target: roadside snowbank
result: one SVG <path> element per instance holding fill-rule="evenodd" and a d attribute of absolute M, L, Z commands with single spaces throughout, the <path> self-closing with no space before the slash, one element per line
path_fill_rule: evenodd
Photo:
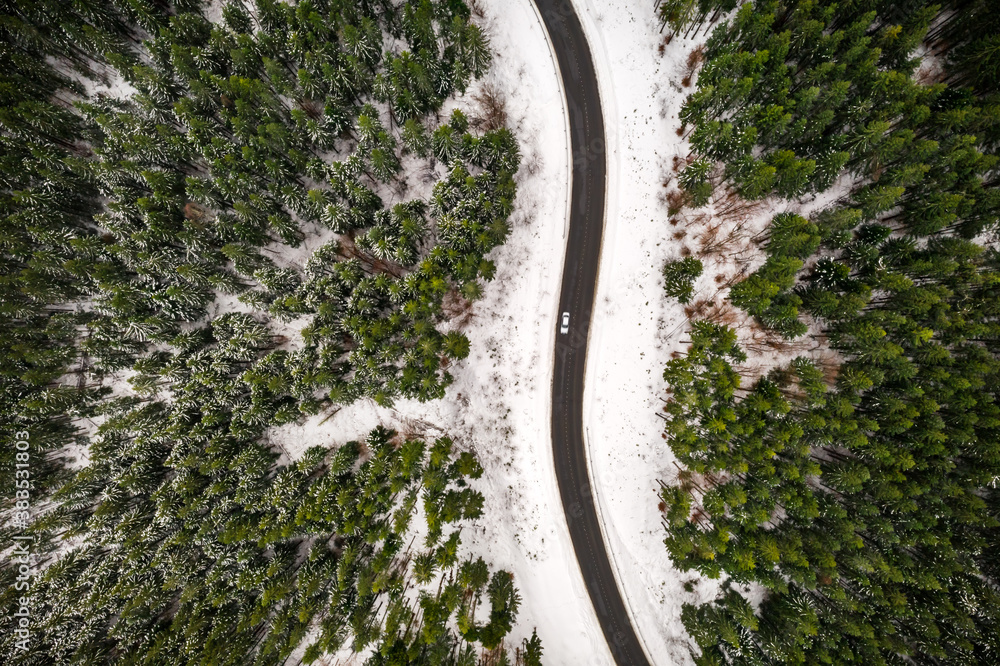
<path fill-rule="evenodd" d="M 714 595 L 716 583 L 674 570 L 665 549 L 657 496 L 658 480 L 674 477 L 673 456 L 662 439 L 663 423 L 656 416 L 665 387 L 661 374 L 672 352 L 682 350 L 688 322 L 682 307 L 664 297 L 660 270 L 667 259 L 680 257 L 682 242 L 672 236 L 679 230 L 668 223 L 665 183 L 673 176 L 674 156 L 685 157 L 689 149 L 678 133 L 678 111 L 690 89 L 679 84 L 687 72 L 687 55 L 705 37 L 677 38 L 660 50 L 663 39 L 651 4 L 623 0 L 575 0 L 598 70 L 608 136 L 608 202 L 599 282 L 589 346 L 584 418 L 595 497 L 602 514 L 605 539 L 635 626 L 651 660 L 658 666 L 690 664 L 689 641 L 680 619 L 681 605 Z M 695 581 L 691 592 L 684 590 L 687 581 Z"/>

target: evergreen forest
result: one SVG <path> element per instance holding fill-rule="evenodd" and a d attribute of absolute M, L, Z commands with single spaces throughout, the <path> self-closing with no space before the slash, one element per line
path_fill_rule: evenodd
<path fill-rule="evenodd" d="M 314 447 L 292 462 L 269 445 L 268 432 L 367 397 L 384 406 L 400 398 L 438 400 L 452 380 L 448 365 L 470 354 L 466 336 L 438 330 L 454 311 L 476 299 L 496 268 L 485 256 L 507 239 L 520 157 L 517 142 L 500 117 L 467 115 L 450 103 L 491 67 L 491 49 L 464 0 L 1 0 L 0 25 L 0 467 L 10 471 L 30 457 L 30 485 L 5 472 L 0 482 L 4 548 L 16 533 L 31 536 L 36 573 L 27 592 L 20 591 L 12 557 L 0 564 L 0 660 L 7 664 L 255 665 L 326 662 L 329 655 L 357 652 L 368 665 L 539 665 L 543 648 L 537 636 L 512 638 L 520 597 L 512 575 L 460 553 L 462 525 L 483 515 L 485 499 L 472 485 L 484 472 L 475 456 L 448 437 L 406 436 L 381 427 L 339 448 Z M 32 634 L 26 649 L 16 644 L 18 598 L 31 598 Z M 16 446 L 20 432 L 28 433 L 28 453 Z"/>
<path fill-rule="evenodd" d="M 750 381 L 740 372 L 749 355 L 731 325 L 695 317 L 686 353 L 668 362 L 665 437 L 681 468 L 677 477 L 661 489 L 667 549 L 677 567 L 724 580 L 714 601 L 684 606 L 683 622 L 697 644 L 693 657 L 698 666 L 795 664 L 964 666 L 1000 664 L 1000 235 L 1000 6 L 988 0 L 862 2 L 855 0 L 665 0 L 657 8 L 668 35 L 706 34 L 701 70 L 680 116 L 693 153 L 680 173 L 685 207 L 715 206 L 730 192 L 749 202 L 809 201 L 825 193 L 830 203 L 807 215 L 777 213 L 756 241 L 763 256 L 760 266 L 731 287 L 727 299 L 761 327 L 785 340 L 815 339 L 839 361 L 831 369 L 806 355 Z M 701 267 L 667 265 L 666 296 L 684 299 Z"/>

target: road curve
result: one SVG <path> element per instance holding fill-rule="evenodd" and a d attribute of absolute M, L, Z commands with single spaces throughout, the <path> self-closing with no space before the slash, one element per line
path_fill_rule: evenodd
<path fill-rule="evenodd" d="M 572 185 L 570 218 L 559 311 L 571 313 L 569 334 L 557 333 L 552 394 L 552 438 L 555 471 L 576 557 L 610 650 L 618 666 L 649 666 L 618 588 L 602 535 L 589 478 L 583 427 L 583 399 L 587 346 L 598 275 L 605 209 L 606 174 L 605 129 L 596 73 L 587 40 L 570 0 L 535 0 L 556 54 L 566 97 L 572 152 Z"/>

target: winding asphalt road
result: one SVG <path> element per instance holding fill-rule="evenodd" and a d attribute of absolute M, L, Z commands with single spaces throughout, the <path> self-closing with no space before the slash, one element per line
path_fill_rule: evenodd
<path fill-rule="evenodd" d="M 575 553 L 603 632 L 618 666 L 649 666 L 622 599 L 605 546 L 589 480 L 583 428 L 583 397 L 587 346 L 599 267 L 605 208 L 606 173 L 605 130 L 597 79 L 588 43 L 570 0 L 535 0 L 553 44 L 563 80 L 569 118 L 573 162 L 571 210 L 559 311 L 571 313 L 569 334 L 557 334 L 552 401 L 552 439 L 556 475 Z"/>

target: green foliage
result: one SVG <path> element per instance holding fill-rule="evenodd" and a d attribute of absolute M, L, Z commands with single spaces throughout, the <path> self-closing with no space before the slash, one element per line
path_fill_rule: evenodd
<path fill-rule="evenodd" d="M 714 16 L 721 11 L 728 11 L 737 6 L 739 0 L 664 0 L 658 4 L 658 12 L 661 22 L 670 26 L 675 33 L 688 30 L 693 26 L 699 26 L 708 18 L 710 13 Z"/>
<path fill-rule="evenodd" d="M 665 289 L 667 296 L 676 298 L 680 303 L 685 304 L 689 302 L 693 293 L 693 282 L 702 274 L 703 266 L 701 261 L 692 257 L 687 257 L 679 260 L 668 261 L 663 268 L 663 273 L 665 284 Z"/>
<path fill-rule="evenodd" d="M 696 90 L 681 113 L 701 165 L 721 163 L 728 183 L 745 198 L 796 198 L 809 191 L 822 192 L 845 174 L 853 183 L 847 193 L 809 219 L 780 213 L 757 239 L 768 255 L 763 266 L 731 289 L 730 300 L 770 329 L 790 338 L 807 332 L 802 311 L 815 321 L 814 340 L 832 352 L 819 367 L 803 357 L 743 387 L 735 332 L 704 322 L 695 323 L 687 356 L 672 360 L 664 373 L 672 394 L 665 411 L 667 441 L 683 467 L 675 483 L 661 489 L 669 553 L 678 566 L 728 580 L 711 603 L 685 606 L 682 619 L 699 647 L 699 664 L 993 664 L 998 652 L 996 479 L 1000 477 L 998 332 L 994 324 L 1000 263 L 989 239 L 997 229 L 997 106 L 988 45 L 999 25 L 983 4 L 788 2 L 762 0 L 747 3 L 709 38 Z M 921 43 L 944 59 L 944 83 L 927 83 L 915 77 Z M 763 586 L 767 593 L 755 613 L 740 590 L 745 583 Z M 973 66 L 969 53 L 984 58 Z"/>
<path fill-rule="evenodd" d="M 691 204 L 696 208 L 707 204 L 714 190 L 709 178 L 712 165 L 708 160 L 698 159 L 687 165 L 680 174 L 679 181 Z"/>
<path fill-rule="evenodd" d="M 0 225 L 0 336 L 1 460 L 13 469 L 16 433 L 30 432 L 33 523 L 14 517 L 34 538 L 42 572 L 32 583 L 32 641 L 27 653 L 14 649 L 13 617 L 1 619 L 3 663 L 280 664 L 314 631 L 304 659 L 309 664 L 345 645 L 376 650 L 369 663 L 473 664 L 481 645 L 454 632 L 455 623 L 471 618 L 490 573 L 484 561 L 462 561 L 459 525 L 482 515 L 484 498 L 468 484 L 484 470 L 469 452 L 453 455 L 450 441 L 401 441 L 384 429 L 332 451 L 313 446 L 297 463 L 279 465 L 267 431 L 367 395 L 387 405 L 399 395 L 434 400 L 451 382 L 447 364 L 470 355 L 468 339 L 436 328 L 449 315 L 442 304 L 473 297 L 495 270 L 485 256 L 506 239 L 519 161 L 517 141 L 505 127 L 481 131 L 458 111 L 440 128 L 434 118 L 446 100 L 488 71 L 490 45 L 461 0 L 378 3 L 340 0 L 225 2 L 219 23 L 206 19 L 201 1 L 9 2 L 0 25 Z M 412 169 L 431 168 L 432 131 L 447 136 L 448 174 L 429 201 L 409 200 L 387 207 L 376 192 L 405 190 L 404 151 L 413 153 Z M 407 537 L 420 498 L 434 542 L 414 552 Z M 502 644 L 517 611 L 513 582 L 489 638 Z M 87 94 L 86 82 L 110 84 L 117 76 L 139 93 L 126 98 Z M 298 252 L 320 224 L 337 236 L 314 252 Z M 302 322 L 301 341 L 273 334 L 270 320 Z M 3 604 L 15 606 L 14 564 L 3 563 Z M 121 370 L 135 391 L 112 394 L 107 375 Z M 13 475 L 3 476 L 0 509 L 13 510 Z M 84 466 L 66 467 L 69 446 L 88 451 Z M 417 601 L 403 592 L 414 579 L 431 581 Z M 236 298 L 250 314 L 227 312 Z"/>

